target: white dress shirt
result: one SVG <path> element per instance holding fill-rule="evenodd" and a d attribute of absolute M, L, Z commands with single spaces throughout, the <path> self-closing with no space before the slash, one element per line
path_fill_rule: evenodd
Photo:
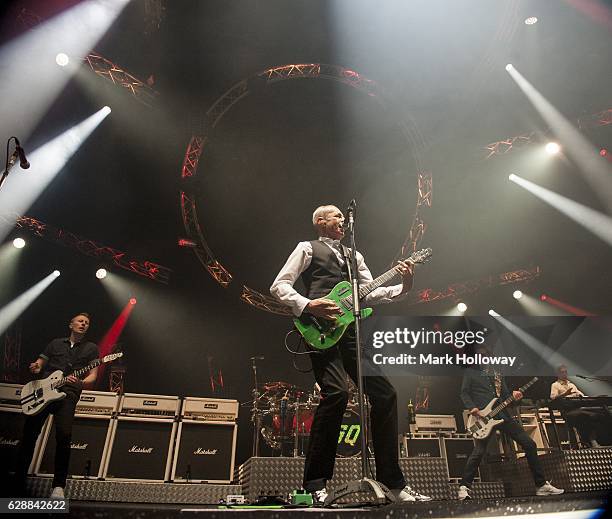
<path fill-rule="evenodd" d="M 280 301 L 290 307 L 295 316 L 300 316 L 310 300 L 296 291 L 294 285 L 298 278 L 311 264 L 313 253 L 312 246 L 309 241 L 299 242 L 274 280 L 269 292 Z M 386 287 L 379 287 L 368 294 L 363 302 L 367 304 L 375 304 L 401 300 L 399 296 L 403 289 L 403 284 Z M 373 281 L 372 275 L 365 263 L 363 255 L 357 251 L 356 257 L 360 284 L 364 286 Z M 345 263 L 341 250 L 340 241 L 325 237 L 318 238 L 334 252 L 341 266 Z"/>
<path fill-rule="evenodd" d="M 582 397 L 586 396 L 579 390 L 575 384 L 568 380 L 561 380 L 559 379 L 551 384 L 551 391 L 550 398 L 554 399 L 558 397 L 563 394 L 571 387 L 573 390 L 572 392 L 565 396 L 565 398 L 573 398 Z"/>

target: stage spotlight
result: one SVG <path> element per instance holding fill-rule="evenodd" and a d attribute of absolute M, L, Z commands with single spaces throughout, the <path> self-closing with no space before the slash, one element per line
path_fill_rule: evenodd
<path fill-rule="evenodd" d="M 25 240 L 22 238 L 18 237 L 13 240 L 13 246 L 18 249 L 19 249 L 23 248 L 26 244 Z"/>
<path fill-rule="evenodd" d="M 489 315 L 496 317 L 496 316 L 500 316 L 501 315 L 497 313 L 494 309 L 490 309 L 488 312 Z"/>
<path fill-rule="evenodd" d="M 55 270 L 54 269 L 53 274 L 55 277 L 59 277 L 61 273 L 60 272 L 59 270 Z"/>
<path fill-rule="evenodd" d="M 98 279 L 104 279 L 107 275 L 107 270 L 103 268 L 101 268 L 97 270 L 95 274 Z"/>
<path fill-rule="evenodd" d="M 514 68 L 512 64 L 507 64 L 505 68 L 507 72 L 508 71 L 509 71 L 513 69 Z"/>
<path fill-rule="evenodd" d="M 137 302 L 136 298 L 130 298 L 129 302 L 131 305 L 135 305 Z"/>
<path fill-rule="evenodd" d="M 467 310 L 467 306 L 465 303 L 461 302 L 457 304 L 457 310 L 462 313 L 463 313 Z"/>
<path fill-rule="evenodd" d="M 65 67 L 69 62 L 70 61 L 68 56 L 64 53 L 58 53 L 56 56 L 55 60 L 58 66 Z"/>
<path fill-rule="evenodd" d="M 538 18 L 534 16 L 532 16 L 527 18 L 526 18 L 524 22 L 527 25 L 533 25 L 537 23 L 538 22 Z"/>
<path fill-rule="evenodd" d="M 518 290 L 517 290 L 513 292 L 513 297 L 518 300 L 522 298 L 523 294 L 522 291 Z"/>
<path fill-rule="evenodd" d="M 545 301 L 547 300 L 547 296 L 546 294 L 542 294 L 540 297 L 541 301 Z"/>
<path fill-rule="evenodd" d="M 106 115 L 110 114 L 112 110 L 111 109 L 108 105 L 106 105 L 101 109 L 101 113 Z"/>
<path fill-rule="evenodd" d="M 558 153 L 561 149 L 560 145 L 558 143 L 554 142 L 550 142 L 546 144 L 545 148 L 546 152 L 550 155 L 554 155 Z"/>

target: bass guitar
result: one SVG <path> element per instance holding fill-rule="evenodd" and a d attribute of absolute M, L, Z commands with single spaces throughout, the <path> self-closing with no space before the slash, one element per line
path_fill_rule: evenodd
<path fill-rule="evenodd" d="M 30 382 L 24 385 L 21 392 L 21 403 L 23 414 L 28 415 L 36 415 L 51 403 L 66 397 L 66 393 L 58 391 L 59 388 L 66 384 L 68 375 L 64 376 L 62 370 L 57 370 L 44 379 L 36 380 Z M 107 363 L 123 356 L 123 352 L 118 352 L 94 360 L 85 367 L 75 371 L 70 374 L 79 377 L 103 363 Z"/>
<path fill-rule="evenodd" d="M 306 342 L 315 349 L 323 350 L 333 347 L 341 338 L 350 324 L 354 322 L 355 318 L 353 311 L 353 290 L 350 281 L 341 281 L 324 298 L 334 301 L 342 313 L 334 320 L 319 318 L 310 314 L 304 314 L 293 319 L 294 325 Z M 366 285 L 359 287 L 359 297 L 362 301 L 369 293 L 386 283 L 399 274 L 400 266 L 396 265 Z M 415 252 L 405 260 L 413 265 L 426 262 L 432 255 L 432 248 L 427 248 Z M 361 318 L 367 318 L 373 313 L 371 308 L 361 309 Z"/>
<path fill-rule="evenodd" d="M 504 419 L 494 419 L 498 414 L 516 400 L 513 395 L 499 403 L 497 398 L 492 399 L 486 407 L 479 411 L 479 415 L 474 415 L 470 414 L 467 419 L 466 430 L 474 439 L 484 439 L 488 437 L 495 426 L 502 422 Z M 517 391 L 523 393 L 537 381 L 539 377 L 535 377 Z"/>

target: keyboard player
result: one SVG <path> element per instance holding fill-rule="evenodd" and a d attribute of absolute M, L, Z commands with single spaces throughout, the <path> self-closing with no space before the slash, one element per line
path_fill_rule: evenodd
<path fill-rule="evenodd" d="M 552 401 L 556 400 L 559 408 L 562 412 L 566 423 L 577 428 L 583 442 L 587 443 L 594 448 L 600 448 L 601 446 L 597 440 L 597 429 L 605 422 L 606 418 L 605 413 L 602 411 L 584 408 L 580 406 L 580 399 L 586 396 L 575 384 L 568 380 L 568 371 L 566 365 L 562 365 L 557 368 L 557 380 L 552 383 L 550 397 Z"/>

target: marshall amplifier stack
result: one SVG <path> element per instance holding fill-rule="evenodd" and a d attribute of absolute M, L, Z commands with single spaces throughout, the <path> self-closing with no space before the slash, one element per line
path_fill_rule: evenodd
<path fill-rule="evenodd" d="M 190 397 L 185 397 L 179 425 L 173 459 L 171 479 L 176 482 L 191 482 L 230 483 L 233 477 L 237 430 L 236 419 L 238 415 L 238 401 L 234 400 Z"/>
<path fill-rule="evenodd" d="M 108 455 L 111 435 L 114 423 L 113 418 L 118 410 L 119 396 L 115 393 L 85 390 L 81 394 L 80 399 L 76 407 L 75 418 L 72 430 L 71 449 L 71 455 L 68 473 L 70 477 L 98 478 L 102 477 L 103 468 Z M 53 414 L 48 419 L 48 425 L 41 434 L 42 440 L 40 453 L 35 464 L 35 474 L 39 476 L 53 476 L 56 443 L 53 422 Z"/>
<path fill-rule="evenodd" d="M 148 395 L 126 393 L 122 397 L 117 418 L 111 433 L 109 454 L 106 460 L 102 476 L 108 479 L 152 481 L 169 481 L 172 454 L 181 402 L 178 396 Z"/>
<path fill-rule="evenodd" d="M 22 385 L 16 384 L 12 384 L 4 383 L 0 385 L 0 460 L 2 460 L 2 472 L 14 472 L 16 467 L 17 453 L 21 442 L 21 438 L 25 416 L 22 414 L 20 402 Z M 34 460 L 40 448 L 40 437 L 35 450 Z"/>

